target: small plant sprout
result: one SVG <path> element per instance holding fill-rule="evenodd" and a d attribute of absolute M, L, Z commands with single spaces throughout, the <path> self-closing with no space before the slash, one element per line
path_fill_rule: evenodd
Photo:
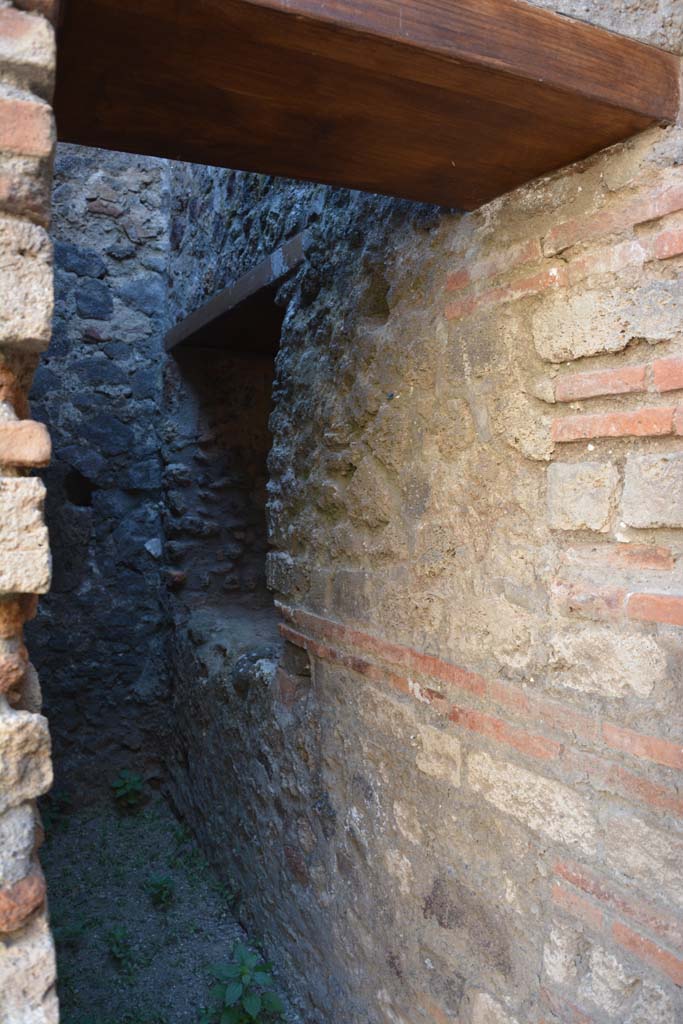
<path fill-rule="evenodd" d="M 145 886 L 146 891 L 149 896 L 152 903 L 157 909 L 167 909 L 173 901 L 175 894 L 175 888 L 173 880 L 170 876 L 157 874 L 150 877 Z"/>
<path fill-rule="evenodd" d="M 200 1024 L 269 1024 L 281 1020 L 284 1009 L 283 1003 L 273 990 L 272 965 L 263 962 L 259 956 L 242 943 L 235 943 L 230 964 L 213 966 L 212 973 L 217 980 L 210 992 L 211 1007 L 202 1015 Z"/>
<path fill-rule="evenodd" d="M 111 785 L 116 803 L 122 810 L 133 811 L 139 807 L 143 798 L 143 779 L 141 775 L 129 769 L 122 769 Z"/>
<path fill-rule="evenodd" d="M 108 950 L 112 958 L 124 974 L 128 975 L 132 974 L 135 964 L 135 959 L 129 934 L 125 928 L 120 926 L 116 926 L 108 931 L 106 935 L 106 939 Z"/>

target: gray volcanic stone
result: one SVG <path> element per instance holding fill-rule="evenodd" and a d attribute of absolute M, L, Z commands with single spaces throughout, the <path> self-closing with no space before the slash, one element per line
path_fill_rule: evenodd
<path fill-rule="evenodd" d="M 94 279 L 86 279 L 76 294 L 76 305 L 78 313 L 82 318 L 105 320 L 111 320 L 113 313 L 113 300 L 109 288 L 101 281 Z"/>
<path fill-rule="evenodd" d="M 57 267 L 68 272 L 73 273 L 80 277 L 97 278 L 103 277 L 106 272 L 106 265 L 103 259 L 95 252 L 84 250 L 72 243 L 60 241 L 55 241 L 55 259 Z"/>

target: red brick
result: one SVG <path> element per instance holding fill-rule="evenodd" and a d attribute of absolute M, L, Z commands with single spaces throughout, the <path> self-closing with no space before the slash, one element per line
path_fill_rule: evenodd
<path fill-rule="evenodd" d="M 654 387 L 660 392 L 666 392 L 676 390 L 683 389 L 683 358 L 669 358 L 655 361 L 652 368 Z"/>
<path fill-rule="evenodd" d="M 54 145 L 54 123 L 51 109 L 46 103 L 13 97 L 0 97 L 0 150 L 25 156 L 32 156 L 41 158 L 50 156 Z"/>
<path fill-rule="evenodd" d="M 557 401 L 566 402 L 604 395 L 612 395 L 643 391 L 646 390 L 646 365 L 635 365 L 615 369 L 603 370 L 567 375 L 559 378 L 555 385 L 555 397 Z"/>
<path fill-rule="evenodd" d="M 567 912 L 580 919 L 596 930 L 601 930 L 604 922 L 604 915 L 601 908 L 574 890 L 570 890 L 558 882 L 553 882 L 551 893 L 553 902 Z"/>
<path fill-rule="evenodd" d="M 4 694 L 13 689 L 20 683 L 24 676 L 28 665 L 28 660 L 25 648 L 22 647 L 19 651 L 0 657 L 0 694 Z"/>
<path fill-rule="evenodd" d="M 551 596 L 557 608 L 567 614 L 578 614 L 584 617 L 600 620 L 622 618 L 626 597 L 626 591 L 620 588 L 610 587 L 600 587 L 588 584 L 559 579 L 553 582 L 551 589 Z"/>
<path fill-rule="evenodd" d="M 623 897 L 607 884 L 587 869 L 573 861 L 561 861 L 555 864 L 555 874 L 621 915 L 629 918 L 668 943 L 678 946 L 683 946 L 683 922 L 637 899 Z"/>
<path fill-rule="evenodd" d="M 683 227 L 662 231 L 653 241 L 652 246 L 652 250 L 654 257 L 658 260 L 665 260 L 683 254 Z"/>
<path fill-rule="evenodd" d="M 589 276 L 594 275 L 616 273 L 630 266 L 641 265 L 647 260 L 648 254 L 638 241 L 627 241 L 622 243 L 579 258 L 572 261 L 568 266 L 568 279 L 570 285 L 575 285 Z"/>
<path fill-rule="evenodd" d="M 543 240 L 544 253 L 554 255 L 578 243 L 621 232 L 639 224 L 658 219 L 683 208 L 683 186 L 666 184 L 656 186 L 618 206 L 602 210 L 589 212 L 556 225 Z"/>
<path fill-rule="evenodd" d="M 598 740 L 600 735 L 600 728 L 597 719 L 562 703 L 538 696 L 532 700 L 530 709 L 535 721 L 543 725 L 566 733 L 572 737 L 577 737 L 594 742 Z"/>
<path fill-rule="evenodd" d="M 14 8 L 0 8 L 0 38 L 7 40 L 28 40 L 34 32 L 36 20 Z"/>
<path fill-rule="evenodd" d="M 651 940 L 637 933 L 626 925 L 618 921 L 614 921 L 612 925 L 612 936 L 616 942 L 631 953 L 668 976 L 677 986 L 683 986 L 683 959 L 664 949 Z"/>
<path fill-rule="evenodd" d="M 477 674 L 433 656 L 419 653 L 410 649 L 405 649 L 405 657 L 401 657 L 399 663 L 408 670 L 423 673 L 450 685 L 474 695 L 483 695 L 487 689 L 487 681 Z M 401 649 L 396 647 L 396 652 Z"/>
<path fill-rule="evenodd" d="M 7 933 L 12 932 L 19 928 L 34 911 L 44 902 L 46 889 L 44 878 L 40 869 L 36 867 L 32 873 L 12 885 L 0 889 L 0 933 Z"/>
<path fill-rule="evenodd" d="M 567 442 L 605 437 L 644 436 L 662 436 L 674 433 L 674 407 L 646 408 L 628 412 L 622 412 L 574 415 L 554 420 L 552 426 L 552 437 L 555 442 Z"/>
<path fill-rule="evenodd" d="M 659 546 L 642 545 L 623 543 L 619 543 L 609 547 L 607 553 L 607 563 L 617 568 L 634 568 L 652 571 L 671 571 L 674 567 L 674 558 L 670 549 Z"/>
<path fill-rule="evenodd" d="M 48 465 L 51 457 L 51 444 L 49 434 L 44 424 L 30 420 L 0 421 L 0 466 L 33 467 L 40 467 Z"/>
<path fill-rule="evenodd" d="M 417 699 L 422 702 L 430 704 L 437 712 L 446 716 L 449 714 L 451 706 L 443 693 L 414 682 L 412 684 L 416 692 Z"/>
<path fill-rule="evenodd" d="M 674 567 L 674 558 L 670 549 L 658 546 L 624 543 L 589 545 L 569 548 L 560 556 L 563 564 L 584 566 L 593 568 L 610 567 L 625 569 L 638 569 L 650 571 L 671 571 Z"/>
<path fill-rule="evenodd" d="M 348 655 L 297 632 L 288 626 L 280 624 L 280 632 L 283 637 L 298 646 L 302 647 L 319 659 L 337 664 L 380 685 L 387 685 L 405 695 L 409 695 L 411 691 L 408 681 L 403 677 L 374 665 L 355 655 Z"/>
<path fill-rule="evenodd" d="M 507 285 L 491 288 L 462 300 L 447 305 L 445 312 L 446 318 L 450 320 L 459 319 L 471 315 L 478 307 L 488 307 L 533 296 L 549 288 L 567 286 L 567 276 L 566 269 L 561 266 L 553 266 L 529 277 L 520 279 Z"/>
<path fill-rule="evenodd" d="M 8 402 L 14 408 L 16 415 L 22 418 L 28 414 L 28 403 L 24 386 L 16 373 L 12 367 L 8 365 L 0 365 L 0 401 Z"/>
<path fill-rule="evenodd" d="M 88 200 L 88 211 L 93 214 L 107 216 L 116 219 L 122 216 L 124 212 L 123 208 L 112 201 L 100 198 L 97 198 L 92 200 Z"/>
<path fill-rule="evenodd" d="M 652 782 L 627 770 L 621 766 L 600 756 L 566 746 L 563 750 L 561 758 L 562 766 L 569 771 L 577 773 L 583 779 L 587 779 L 592 786 L 600 792 L 608 790 L 633 802 L 640 803 L 650 809 L 656 808 L 683 817 L 683 796 L 675 788 Z M 601 737 L 600 726 L 596 721 L 596 737 L 587 737 L 597 741 Z"/>
<path fill-rule="evenodd" d="M 22 595 L 21 596 L 0 600 L 0 638 L 6 639 L 15 636 L 21 632 L 24 622 L 30 620 L 35 616 L 37 607 L 37 595 Z"/>
<path fill-rule="evenodd" d="M 448 291 L 452 291 L 464 289 L 477 282 L 504 274 L 521 265 L 540 260 L 542 256 L 540 239 L 531 239 L 526 241 L 507 246 L 499 251 L 486 258 L 473 262 L 468 266 L 448 275 L 446 287 Z"/>
<path fill-rule="evenodd" d="M 629 595 L 626 607 L 628 617 L 640 621 L 655 622 L 683 626 L 683 596 L 659 594 L 638 593 Z"/>
<path fill-rule="evenodd" d="M 450 720 L 459 726 L 484 736 L 496 742 L 512 747 L 527 756 L 543 760 L 555 759 L 560 753 L 561 745 L 556 741 L 515 728 L 499 718 L 474 710 L 453 706 L 449 713 Z"/>
<path fill-rule="evenodd" d="M 529 714 L 531 706 L 532 699 L 524 690 L 517 686 L 507 683 L 492 680 L 487 683 L 486 690 L 486 695 L 496 702 L 504 707 L 508 708 L 519 714 Z"/>
<path fill-rule="evenodd" d="M 594 1020 L 586 1015 L 573 1004 L 565 1000 L 557 994 L 542 986 L 540 993 L 542 1002 L 554 1015 L 554 1021 L 542 1019 L 538 1024 L 557 1024 L 558 1020 L 565 1024 L 594 1024 Z"/>
<path fill-rule="evenodd" d="M 620 766 L 612 764 L 603 776 L 605 784 L 632 800 L 639 801 L 651 809 L 656 808 L 683 817 L 683 795 L 679 794 L 676 790 L 633 774 Z"/>
<path fill-rule="evenodd" d="M 602 726 L 602 734 L 604 742 L 611 748 L 664 766 L 683 770 L 683 745 L 672 742 L 668 740 L 639 733 L 627 728 L 605 721 Z"/>
<path fill-rule="evenodd" d="M 281 606 L 282 613 L 303 628 L 331 642 L 344 644 L 391 663 L 407 671 L 427 675 L 475 695 L 483 695 L 487 689 L 487 681 L 481 676 L 432 655 L 428 655 L 398 644 L 392 643 L 302 610 L 294 610 Z"/>
<path fill-rule="evenodd" d="M 488 698 L 518 715 L 522 715 L 551 728 L 594 741 L 599 739 L 599 725 L 596 720 L 561 703 L 527 693 L 523 688 L 504 682 L 488 679 L 430 655 L 421 654 L 409 648 L 387 642 L 304 611 L 278 604 L 283 616 L 309 633 L 320 635 L 336 643 L 344 643 L 400 667 L 411 676 L 410 682 L 404 679 L 404 685 L 414 697 L 433 706 L 442 713 L 451 710 L 444 694 L 415 681 L 412 677 L 413 672 L 428 675 L 468 694 L 480 698 Z M 282 633 L 300 646 L 308 645 L 310 650 L 320 650 L 320 646 L 296 632 L 290 633 L 290 626 L 281 626 Z M 375 669 L 379 674 L 387 677 L 385 670 Z"/>

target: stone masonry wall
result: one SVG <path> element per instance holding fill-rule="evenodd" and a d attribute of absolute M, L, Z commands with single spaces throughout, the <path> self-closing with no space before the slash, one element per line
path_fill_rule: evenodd
<path fill-rule="evenodd" d="M 0 3 L 0 309 L 0 1023 L 53 1024 L 57 1021 L 54 951 L 45 913 L 45 884 L 36 856 L 42 835 L 34 801 L 51 785 L 52 773 L 47 721 L 41 714 L 40 686 L 23 642 L 22 625 L 35 614 L 36 595 L 46 592 L 50 581 L 50 560 L 43 511 L 45 487 L 32 471 L 50 461 L 50 441 L 43 425 L 31 420 L 26 396 L 39 355 L 50 339 L 52 308 L 52 253 L 48 233 L 51 166 L 55 132 L 50 104 L 55 62 L 54 34 L 49 18 L 54 12 L 52 3 L 23 0 L 14 4 Z"/>
<path fill-rule="evenodd" d="M 658 130 L 460 218 L 353 194 L 313 225 L 309 263 L 281 294 L 288 304 L 277 367 L 269 491 L 269 578 L 281 608 L 284 645 L 277 668 L 265 657 L 247 673 L 228 664 L 211 633 L 194 637 L 194 650 L 176 663 L 175 714 L 184 754 L 173 766 L 175 796 L 215 859 L 242 887 L 244 912 L 260 931 L 311 1022 L 519 1024 L 673 1024 L 683 1016 L 683 836 L 680 795 L 683 590 L 680 504 L 683 262 L 681 130 Z"/>
<path fill-rule="evenodd" d="M 683 134 L 658 130 L 462 217 L 383 199 L 243 175 L 65 150 L 59 165 L 55 227 L 59 272 L 56 345 L 36 380 L 36 407 L 55 433 L 56 458 L 49 476 L 58 586 L 33 629 L 32 644 L 52 681 L 59 748 L 73 763 L 104 764 L 128 733 L 134 751 L 157 750 L 140 721 L 165 742 L 170 793 L 218 865 L 241 888 L 243 911 L 278 965 L 308 1024 L 446 1024 L 676 1024 L 683 1015 L 683 838 L 681 788 L 683 392 Z M 0 3 L 0 619 L 0 1024 L 55 1022 L 54 961 L 36 852 L 41 835 L 33 801 L 51 785 L 50 747 L 35 669 L 28 661 L 21 630 L 51 579 L 41 480 L 33 473 L 51 457 L 45 425 L 30 418 L 26 395 L 51 322 L 51 247 L 46 233 L 54 129 L 49 104 L 54 61 L 50 0 Z M 268 579 L 282 617 L 278 641 L 262 581 L 265 426 L 271 365 L 232 356 L 177 360 L 160 373 L 162 329 L 304 226 L 312 233 L 307 265 L 280 289 L 284 337 L 275 362 L 268 491 Z M 681 50 L 674 5 L 566 5 L 566 10 Z M 79 678 L 78 705 L 68 675 L 73 625 Z"/>
<path fill-rule="evenodd" d="M 44 477 L 48 495 L 46 512 L 54 560 L 53 584 L 28 634 L 31 648 L 45 686 L 46 710 L 52 724 L 58 790 L 75 802 L 93 798 L 122 767 L 136 766 L 150 776 L 158 772 L 158 738 L 165 718 L 164 703 L 167 693 L 164 653 L 168 622 L 164 606 L 161 429 L 163 374 L 163 337 L 168 324 L 167 269 L 169 247 L 168 162 L 60 144 L 55 165 L 52 232 L 55 249 L 55 312 L 52 342 L 37 371 L 31 393 L 33 414 L 49 427 L 55 453 Z"/>

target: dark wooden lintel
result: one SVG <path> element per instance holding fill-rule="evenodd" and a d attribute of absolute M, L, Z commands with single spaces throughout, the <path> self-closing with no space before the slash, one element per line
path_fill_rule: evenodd
<path fill-rule="evenodd" d="M 300 265 L 304 259 L 309 240 L 307 233 L 303 231 L 284 243 L 280 247 L 232 284 L 218 293 L 172 328 L 165 337 L 165 349 L 170 351 L 181 346 L 186 347 L 232 348 L 237 350 L 261 353 L 272 352 L 280 338 L 272 338 L 273 326 L 281 323 L 282 315 L 273 309 L 275 294 L 280 283 Z M 248 337 L 248 344 L 235 343 L 235 336 Z"/>
<path fill-rule="evenodd" d="M 626 138 L 653 124 L 674 122 L 678 114 L 680 60 L 675 55 L 516 0 L 154 0 L 67 0 L 60 36 L 56 106 L 59 136 L 66 141 L 311 180 L 469 209 L 526 182 Z"/>

